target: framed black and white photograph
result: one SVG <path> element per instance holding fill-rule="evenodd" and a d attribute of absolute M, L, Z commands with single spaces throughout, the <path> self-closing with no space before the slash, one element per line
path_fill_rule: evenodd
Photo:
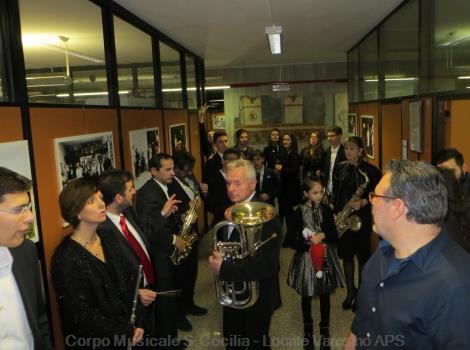
<path fill-rule="evenodd" d="M 101 133 L 80 135 L 54 139 L 56 164 L 59 187 L 59 193 L 65 185 L 71 181 L 78 178 L 90 176 L 96 176 L 111 168 L 115 168 L 115 162 L 113 140 L 113 136 L 111 131 Z"/>
<path fill-rule="evenodd" d="M 349 113 L 348 116 L 348 132 L 349 136 L 356 136 L 357 132 L 357 115 L 353 113 Z"/>
<path fill-rule="evenodd" d="M 151 178 L 149 165 L 151 157 L 160 152 L 160 143 L 159 128 L 155 127 L 155 128 L 142 129 L 129 131 L 130 149 L 131 154 L 132 170 L 135 180 L 135 186 L 138 190 L 147 180 Z"/>
<path fill-rule="evenodd" d="M 374 117 L 372 116 L 368 116 L 362 115 L 361 118 L 361 136 L 363 140 L 364 146 L 364 150 L 368 158 L 374 159 Z"/>
<path fill-rule="evenodd" d="M 32 178 L 28 145 L 28 141 L 24 140 L 18 141 L 0 143 L 0 166 L 7 168 L 29 179 Z M 30 190 L 29 193 L 32 209 L 35 219 L 32 225 L 30 226 L 26 237 L 34 242 L 38 242 L 39 238 L 37 224 L 37 216 L 35 208 L 35 200 L 33 190 Z"/>
<path fill-rule="evenodd" d="M 169 125 L 170 154 L 174 154 L 176 152 L 180 150 L 185 150 L 189 151 L 188 144 L 187 132 L 185 123 Z"/>
<path fill-rule="evenodd" d="M 409 128 L 410 132 L 409 137 L 409 146 L 410 150 L 420 153 L 422 152 L 422 124 L 421 109 L 421 105 L 420 101 L 414 101 L 409 103 Z"/>

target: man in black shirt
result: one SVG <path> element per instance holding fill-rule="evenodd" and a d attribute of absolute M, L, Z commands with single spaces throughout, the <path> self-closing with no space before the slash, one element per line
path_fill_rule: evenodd
<path fill-rule="evenodd" d="M 470 173 L 466 172 L 466 167 L 463 156 L 456 148 L 452 148 L 440 150 L 436 156 L 434 160 L 434 164 L 438 167 L 452 170 L 462 187 L 463 194 L 466 199 L 470 199 Z"/>

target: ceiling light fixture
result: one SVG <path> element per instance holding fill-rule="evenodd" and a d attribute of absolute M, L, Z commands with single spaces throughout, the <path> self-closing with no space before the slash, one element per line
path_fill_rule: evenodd
<path fill-rule="evenodd" d="M 93 96 L 108 95 L 108 92 L 80 92 L 76 93 L 73 93 L 74 98 L 75 97 L 80 96 Z M 60 93 L 62 94 L 57 94 L 54 96 L 63 98 L 66 97 L 70 97 L 70 94 L 66 93 Z M 121 95 L 123 94 L 127 94 L 131 91 L 129 90 L 124 90 L 117 92 Z"/>
<path fill-rule="evenodd" d="M 281 54 L 282 49 L 281 48 L 281 42 L 282 26 L 277 26 L 273 25 L 265 28 L 265 32 L 268 37 L 270 47 L 272 55 L 273 54 Z"/>

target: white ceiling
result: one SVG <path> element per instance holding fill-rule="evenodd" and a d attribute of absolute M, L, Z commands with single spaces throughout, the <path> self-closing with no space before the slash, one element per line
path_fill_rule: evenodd
<path fill-rule="evenodd" d="M 349 49 L 398 5 L 403 0 L 157 0 L 114 0 L 119 4 L 126 8 L 182 45 L 205 59 L 206 68 L 218 68 L 281 65 L 322 62 L 339 62 L 346 61 L 346 53 Z M 265 27 L 272 24 L 283 25 L 283 54 L 271 56 L 265 32 Z"/>

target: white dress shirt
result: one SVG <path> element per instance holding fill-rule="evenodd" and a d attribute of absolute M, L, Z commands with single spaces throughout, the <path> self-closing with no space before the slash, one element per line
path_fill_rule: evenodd
<path fill-rule="evenodd" d="M 339 144 L 336 148 L 333 148 L 333 146 L 331 146 L 331 152 L 330 165 L 328 182 L 327 187 L 327 193 L 330 194 L 332 193 L 333 182 L 332 179 L 333 171 L 337 154 L 340 146 Z"/>
<path fill-rule="evenodd" d="M 165 185 L 161 183 L 157 180 L 154 178 L 153 178 L 154 180 L 160 187 L 164 192 L 166 196 L 167 200 L 169 197 L 168 193 L 168 189 L 167 185 Z"/>
<path fill-rule="evenodd" d="M 7 247 L 0 247 L 0 349 L 11 349 L 34 350 L 34 342 L 31 330 L 18 286 L 15 279 L 12 271 L 13 259 Z"/>

